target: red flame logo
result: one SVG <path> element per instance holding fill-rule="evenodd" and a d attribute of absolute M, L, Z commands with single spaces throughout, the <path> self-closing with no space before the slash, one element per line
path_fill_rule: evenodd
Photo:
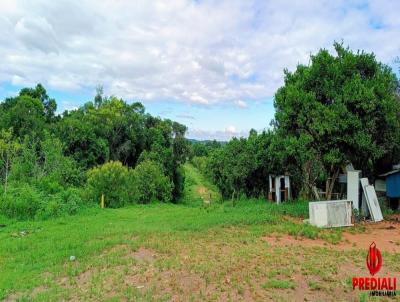
<path fill-rule="evenodd" d="M 382 257 L 380 252 L 379 249 L 376 248 L 376 246 L 375 242 L 372 242 L 372 244 L 370 246 L 368 254 L 366 260 L 367 266 L 369 270 L 371 275 L 373 276 L 377 273 L 378 273 L 382 266 Z"/>

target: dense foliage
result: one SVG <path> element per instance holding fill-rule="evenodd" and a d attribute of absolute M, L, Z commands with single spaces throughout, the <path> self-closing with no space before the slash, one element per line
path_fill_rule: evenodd
<path fill-rule="evenodd" d="M 310 189 L 318 185 L 317 178 L 310 176 L 316 164 L 322 172 L 322 179 L 325 183 L 324 191 L 329 199 L 340 171 L 346 164 L 351 163 L 365 175 L 370 176 L 376 175 L 376 168 L 379 161 L 385 158 L 393 159 L 400 142 L 400 104 L 396 96 L 398 82 L 395 75 L 390 68 L 378 62 L 373 54 L 362 52 L 354 53 L 336 42 L 335 47 L 337 55 L 333 56 L 327 50 L 322 50 L 315 56 L 311 56 L 311 64 L 307 66 L 299 65 L 294 73 L 285 72 L 285 85 L 279 89 L 275 96 L 276 115 L 275 119 L 276 127 L 281 134 L 290 137 L 295 141 L 300 141 L 305 148 L 306 156 L 298 164 L 308 167 L 303 170 L 304 178 L 309 180 L 304 184 Z"/>
<path fill-rule="evenodd" d="M 155 200 L 166 201 L 177 201 L 183 189 L 184 176 L 181 164 L 187 159 L 188 145 L 185 137 L 186 127 L 173 121 L 157 118 L 145 113 L 143 105 L 139 103 L 130 104 L 115 97 L 104 97 L 100 89 L 92 101 L 75 110 L 65 112 L 61 115 L 56 115 L 56 102 L 48 96 L 43 86 L 39 84 L 34 88 L 23 88 L 18 96 L 6 99 L 0 105 L 0 178 L 3 185 L 0 194 L 0 211 L 10 217 L 25 218 L 56 216 L 66 212 L 73 213 L 80 205 L 92 202 L 99 203 L 101 194 L 105 194 L 107 206 L 115 207 L 138 202 L 143 203 Z M 74 210 L 69 209 L 71 199 Z"/>
<path fill-rule="evenodd" d="M 156 200 L 166 202 L 172 201 L 172 185 L 170 180 L 163 172 L 163 168 L 157 163 L 153 161 L 147 160 L 137 165 L 134 169 L 128 167 L 117 161 L 111 161 L 101 166 L 93 168 L 88 171 L 86 198 L 95 202 L 101 200 L 101 196 L 104 195 L 105 207 L 120 207 L 133 202 L 140 203 L 149 203 Z"/>
<path fill-rule="evenodd" d="M 378 62 L 374 55 L 359 51 L 355 53 L 335 43 L 336 55 L 332 55 L 326 50 L 319 51 L 311 60 L 309 66 L 299 65 L 293 73 L 285 70 L 285 82 L 275 95 L 276 113 L 272 131 L 257 135 L 253 130 L 247 139 L 234 139 L 221 149 L 213 152 L 208 160 L 208 173 L 221 190 L 225 197 L 243 194 L 250 196 L 265 196 L 268 189 L 268 173 L 290 173 L 295 195 L 301 194 L 305 197 L 321 198 L 321 191 L 326 199 L 330 199 L 336 184 L 339 173 L 343 172 L 346 165 L 351 163 L 356 169 L 362 170 L 363 174 L 372 178 L 376 177 L 385 164 L 389 167 L 399 160 L 400 136 L 400 103 L 398 93 L 399 84 L 395 75 L 389 67 Z"/>
<path fill-rule="evenodd" d="M 210 155 L 213 151 L 221 147 L 226 143 L 222 142 L 219 142 L 215 140 L 209 141 L 203 141 L 189 140 L 190 144 L 189 145 L 188 156 L 189 160 L 191 160 L 195 157 L 202 157 Z"/>
<path fill-rule="evenodd" d="M 259 134 L 255 130 L 251 130 L 248 138 L 234 138 L 221 148 L 214 151 L 207 160 L 203 160 L 202 165 L 206 167 L 207 174 L 220 189 L 222 194 L 226 198 L 236 198 L 242 195 L 257 197 L 266 197 L 268 192 L 268 178 L 269 174 L 281 173 L 290 171 L 291 165 L 283 166 L 284 149 L 282 143 L 273 131 L 265 131 Z"/>

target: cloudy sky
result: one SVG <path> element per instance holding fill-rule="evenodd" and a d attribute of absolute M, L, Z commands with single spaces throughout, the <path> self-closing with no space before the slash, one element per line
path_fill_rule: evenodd
<path fill-rule="evenodd" d="M 308 63 L 310 54 L 321 48 L 331 49 L 334 41 L 342 41 L 353 49 L 362 49 L 375 53 L 379 60 L 395 68 L 395 58 L 400 55 L 400 1 L 305 1 L 224 0 L 208 1 L 196 0 L 140 1 L 107 0 L 53 1 L 18 1 L 0 0 L 0 98 L 13 95 L 22 87 L 42 83 L 58 103 L 58 112 L 74 108 L 93 98 L 96 85 L 103 85 L 106 94 L 119 96 L 129 101 L 142 101 L 150 113 L 186 124 L 189 128 L 188 137 L 202 139 L 208 138 L 227 139 L 232 136 L 245 135 L 250 128 L 261 129 L 267 128 L 274 114 L 273 94 L 283 81 L 283 68 L 293 70 L 298 63 Z"/>

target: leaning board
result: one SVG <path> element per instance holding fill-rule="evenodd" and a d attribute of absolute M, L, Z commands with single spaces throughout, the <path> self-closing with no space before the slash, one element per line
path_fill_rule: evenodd
<path fill-rule="evenodd" d="M 375 222 L 381 221 L 383 220 L 383 216 L 380 207 L 376 193 L 373 185 L 368 185 L 364 187 L 364 191 L 366 198 L 366 200 L 369 206 L 370 212 L 372 217 Z"/>
<path fill-rule="evenodd" d="M 369 185 L 369 183 L 368 178 L 361 178 L 360 181 L 363 193 L 362 194 L 362 198 L 361 211 L 362 215 L 367 216 L 370 214 L 372 218 L 372 216 L 369 202 L 367 202 L 367 198 L 366 194 L 365 187 Z"/>

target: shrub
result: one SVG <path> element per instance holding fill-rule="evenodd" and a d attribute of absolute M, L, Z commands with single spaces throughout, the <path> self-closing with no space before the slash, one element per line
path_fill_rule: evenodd
<path fill-rule="evenodd" d="M 131 171 L 130 176 L 132 187 L 132 193 L 131 197 L 133 201 L 140 203 L 149 203 L 155 200 L 166 202 L 171 201 L 172 197 L 172 186 L 170 181 L 168 177 L 163 174 L 163 171 L 160 165 L 150 160 L 145 161 L 140 163 L 135 169 Z"/>
<path fill-rule="evenodd" d="M 64 212 L 63 210 L 63 206 L 61 202 L 58 197 L 55 197 L 51 198 L 46 198 L 41 204 L 34 218 L 43 219 L 47 219 L 61 216 Z"/>
<path fill-rule="evenodd" d="M 42 219 L 47 219 L 57 217 L 64 215 L 72 215 L 76 214 L 78 210 L 83 204 L 81 196 L 81 190 L 74 188 L 67 188 L 69 189 L 59 191 L 58 193 L 53 195 L 49 195 L 43 200 L 39 209 L 35 217 Z"/>
<path fill-rule="evenodd" d="M 30 219 L 34 218 L 39 209 L 40 209 L 43 197 L 41 193 L 32 187 L 27 184 L 22 184 L 24 185 L 10 187 L 7 193 L 2 195 L 0 201 L 0 211 L 5 215 L 11 218 L 22 219 Z"/>
<path fill-rule="evenodd" d="M 171 183 L 172 189 L 173 187 L 172 194 L 172 198 L 175 202 L 176 201 L 182 196 L 184 188 L 185 180 L 185 172 L 182 166 L 178 166 L 180 167 L 176 168 L 175 172 L 173 176 L 173 180 Z"/>
<path fill-rule="evenodd" d="M 166 202 L 172 200 L 172 185 L 170 179 L 164 175 L 162 167 L 154 161 L 149 160 L 145 160 L 138 165 L 135 169 L 130 170 L 117 161 L 112 161 L 88 171 L 88 173 L 86 197 L 94 202 L 99 203 L 103 193 L 105 196 L 105 203 L 107 207 L 117 208 L 125 205 L 129 203 L 148 203 L 154 200 L 157 200 Z"/>
<path fill-rule="evenodd" d="M 111 161 L 100 166 L 90 169 L 87 174 L 87 198 L 94 202 L 99 203 L 102 195 L 104 193 L 106 206 L 114 208 L 122 206 L 128 202 L 128 183 L 129 177 L 128 168 L 122 165 L 122 163 L 117 161 Z"/>
<path fill-rule="evenodd" d="M 59 195 L 64 207 L 64 212 L 70 215 L 76 214 L 79 208 L 83 206 L 82 195 L 82 191 L 81 189 L 73 188 L 69 188 L 65 190 L 64 190 L 59 193 Z"/>
<path fill-rule="evenodd" d="M 10 181 L 31 183 L 35 182 L 39 186 L 42 182 L 53 183 L 49 185 L 58 184 L 65 187 L 70 185 L 75 186 L 80 185 L 84 180 L 84 175 L 73 159 L 64 155 L 62 144 L 59 139 L 50 136 L 46 133 L 46 139 L 39 143 L 32 138 L 26 137 L 23 142 L 20 153 L 13 162 L 10 177 Z"/>
<path fill-rule="evenodd" d="M 47 194 L 35 187 L 28 184 L 24 184 L 12 183 L 7 193 L 2 192 L 0 196 L 0 212 L 10 218 L 15 218 L 19 220 L 36 219 L 46 219 L 54 217 L 58 217 L 64 215 L 71 215 L 76 214 L 79 208 L 83 204 L 80 190 L 74 188 L 62 189 L 54 194 Z"/>
<path fill-rule="evenodd" d="M 64 190 L 62 186 L 56 181 L 52 178 L 52 177 L 46 176 L 38 180 L 35 180 L 32 184 L 32 185 L 45 194 L 56 194 L 59 192 Z"/>

